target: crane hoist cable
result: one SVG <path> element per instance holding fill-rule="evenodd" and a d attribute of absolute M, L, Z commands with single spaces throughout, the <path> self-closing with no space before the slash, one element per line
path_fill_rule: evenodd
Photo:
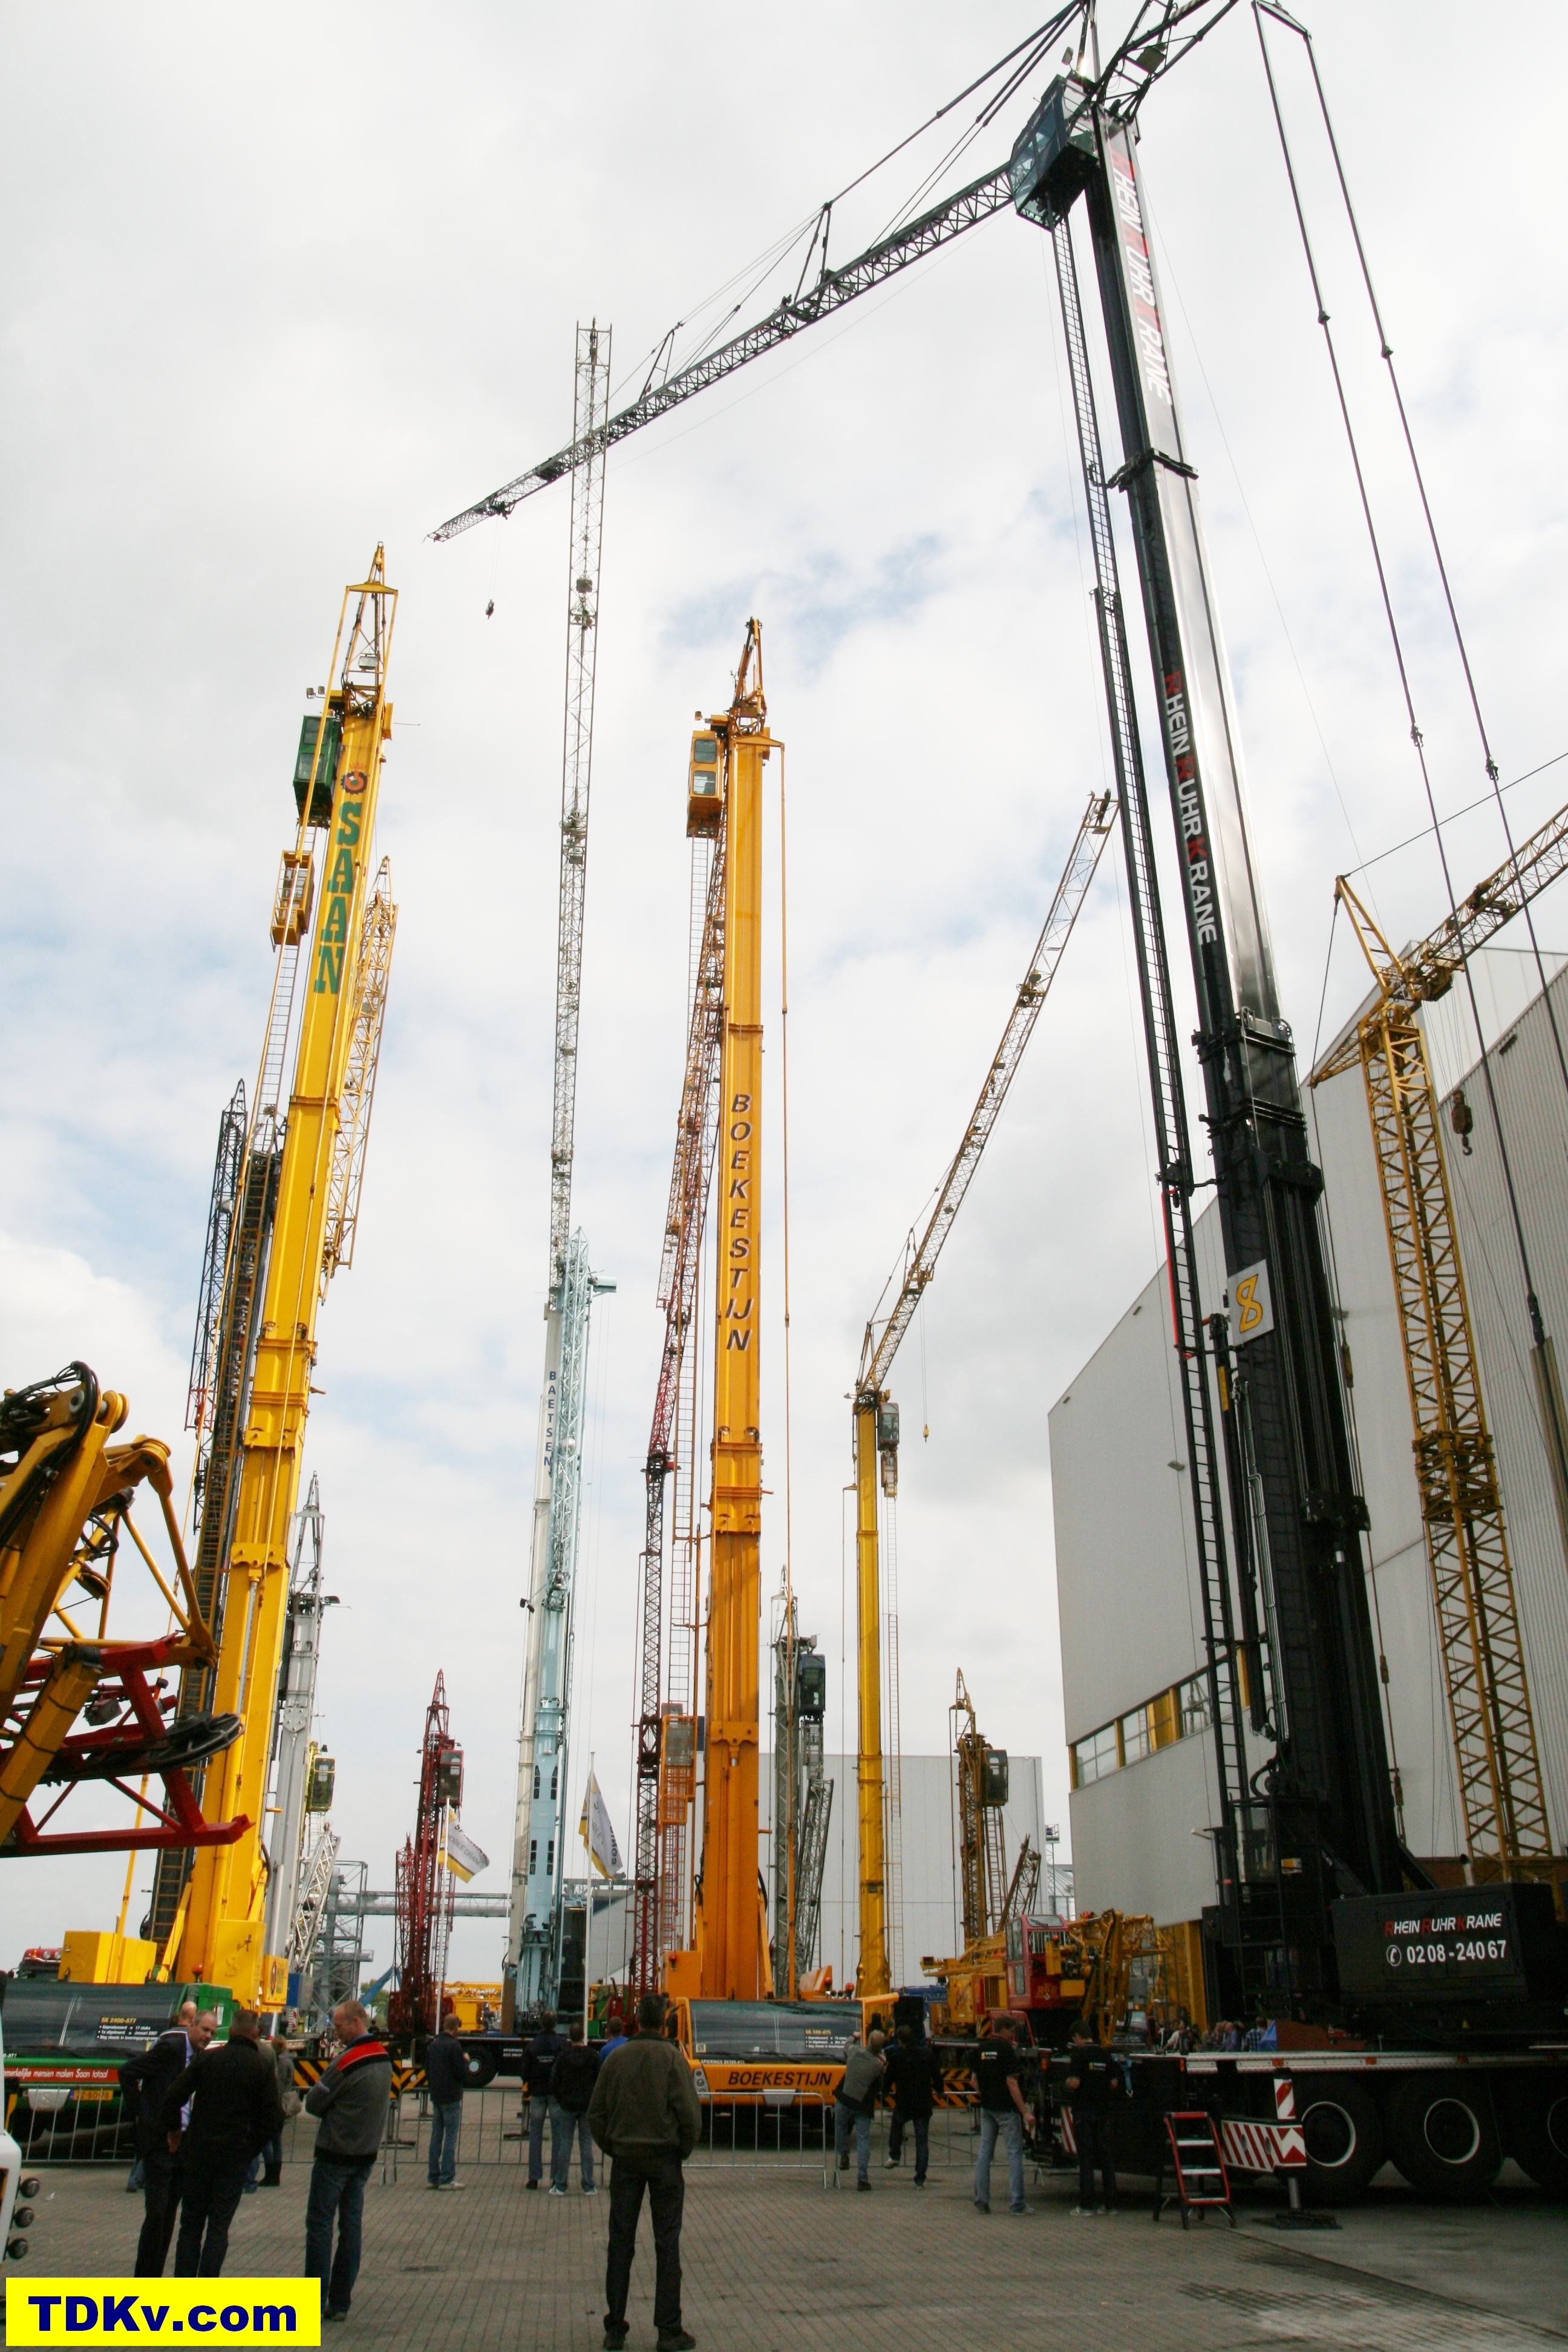
<path fill-rule="evenodd" d="M 1260 13 L 1255 7 L 1255 20 L 1292 203 L 1354 478 L 1425 798 L 1436 845 L 1479 1051 L 1480 1071 L 1497 1144 L 1522 1283 L 1532 1355 L 1543 1364 L 1553 1348 L 1545 1325 L 1526 1234 L 1511 1151 L 1499 1098 L 1451 872 L 1447 845 L 1437 815 L 1424 732 L 1418 721 L 1408 667 L 1343 376 L 1305 215 L 1296 166 L 1287 134 Z M 1568 1419 L 1559 1385 L 1541 1380 L 1542 1432 L 1554 1486 L 1559 1495 L 1568 1496 Z M 1543 964 L 1536 949 L 1536 963 L 1566 1088 L 1568 1076 Z M 1487 740 L 1472 683 L 1471 696 L 1484 744 Z M 1496 787 L 1497 771 L 1487 744 L 1488 772 Z M 1470 671 L 1461 635 L 1458 643 L 1468 682 Z M 1446 593 L 1448 581 L 1437 550 L 1438 567 Z M 1379 331 L 1385 356 L 1392 360 L 1379 318 Z M 1413 464 L 1415 452 L 1405 424 L 1406 440 Z M 1435 528 L 1427 507 L 1427 521 L 1436 549 Z M 1459 626 L 1449 597 L 1449 608 L 1457 635 Z M 1291 30 L 1303 30 L 1285 16 Z"/>
<path fill-rule="evenodd" d="M 1001 1113 L 1112 830 L 1116 810 L 1111 792 L 1091 793 L 1074 835 L 1030 961 L 964 1131 L 921 1234 L 910 1237 L 893 1305 L 878 1330 L 876 1308 L 867 1323 L 853 1402 L 857 1530 L 859 1710 L 858 1777 L 860 1848 L 858 1988 L 868 1996 L 890 1990 L 887 1888 L 887 1804 L 881 1709 L 881 1590 L 878 1466 L 883 1496 L 896 1497 L 899 1416 L 885 1387 L 895 1356 L 934 1275 L 943 1248 Z"/>

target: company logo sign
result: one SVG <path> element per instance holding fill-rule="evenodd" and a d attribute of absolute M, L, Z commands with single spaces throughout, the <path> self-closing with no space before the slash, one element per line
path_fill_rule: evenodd
<path fill-rule="evenodd" d="M 318 937 L 318 959 L 313 992 L 338 993 L 341 990 L 351 910 L 357 873 L 356 849 L 360 848 L 367 777 L 363 771 L 351 770 L 340 780 L 341 794 L 337 808 L 337 828 L 331 844 L 335 854 L 323 896 L 323 911 Z"/>

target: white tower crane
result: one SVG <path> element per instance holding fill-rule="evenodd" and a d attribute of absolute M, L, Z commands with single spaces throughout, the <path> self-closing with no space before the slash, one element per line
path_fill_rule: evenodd
<path fill-rule="evenodd" d="M 545 1310 L 546 1347 L 538 1428 L 518 1775 L 505 1977 L 507 2018 L 554 2000 L 560 1972 L 566 1761 L 571 1677 L 571 1604 L 576 1561 L 588 1325 L 593 1296 L 614 1286 L 591 1276 L 584 1237 L 570 1231 L 574 1110 L 585 887 L 611 333 L 595 323 L 577 330 L 571 541 L 561 835 L 551 1181 L 550 1279 Z"/>

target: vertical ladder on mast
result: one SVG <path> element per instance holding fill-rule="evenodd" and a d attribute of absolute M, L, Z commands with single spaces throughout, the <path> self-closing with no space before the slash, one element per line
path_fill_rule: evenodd
<path fill-rule="evenodd" d="M 574 1113 L 586 871 L 605 450 L 603 429 L 609 409 L 611 333 L 595 323 L 576 331 L 574 446 L 585 451 L 573 469 L 551 1160 L 550 1260 L 544 1367 L 538 1428 L 523 1680 L 503 2012 L 552 2002 L 559 1974 L 566 1737 L 570 1706 L 570 1602 L 575 1571 L 587 1318 L 597 1284 L 587 1271 L 586 1243 L 571 1232 Z M 553 1803 L 556 1827 L 542 1829 L 537 1808 Z M 580 1280 L 568 1278 L 580 1250 Z"/>

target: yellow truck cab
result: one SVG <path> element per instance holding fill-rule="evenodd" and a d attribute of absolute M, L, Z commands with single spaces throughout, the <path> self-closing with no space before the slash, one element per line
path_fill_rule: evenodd
<path fill-rule="evenodd" d="M 831 2103 L 843 2074 L 847 2045 L 862 2032 L 862 2005 L 854 2000 L 816 2000 L 797 2002 L 681 1999 L 670 2003 L 678 2042 L 692 2068 L 699 2097 L 706 2103 L 791 2092 L 799 2098 Z"/>

